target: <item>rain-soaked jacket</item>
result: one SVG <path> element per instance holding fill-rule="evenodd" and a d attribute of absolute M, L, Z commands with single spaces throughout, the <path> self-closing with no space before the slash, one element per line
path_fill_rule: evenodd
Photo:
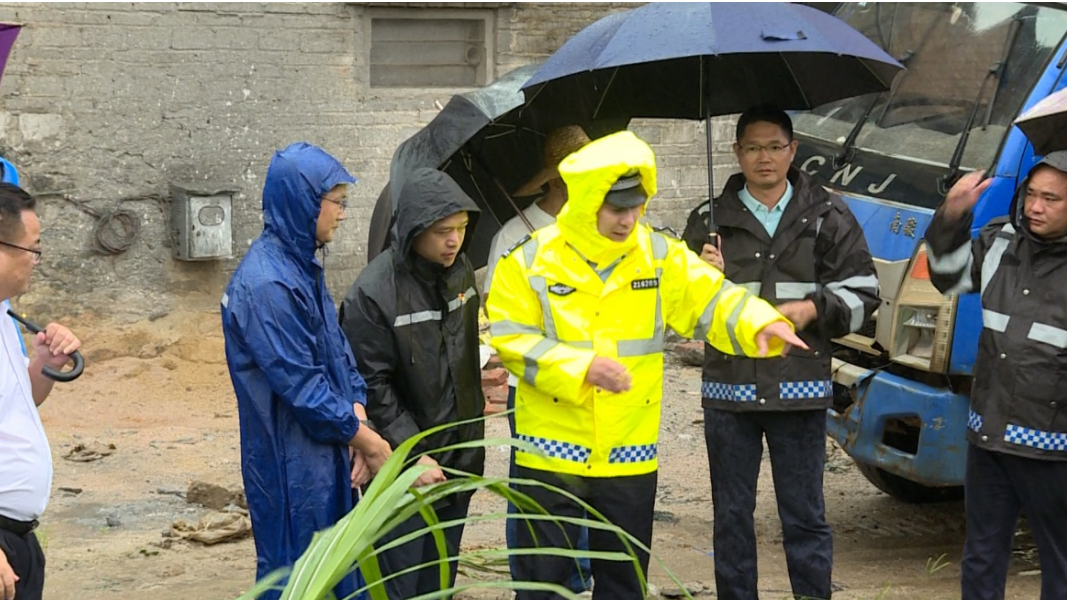
<path fill-rule="evenodd" d="M 725 185 L 722 195 L 715 200 L 715 219 L 722 245 L 726 277 L 774 305 L 807 298 L 817 307 L 817 318 L 797 335 L 809 345 L 809 350 L 794 349 L 788 356 L 767 360 L 729 356 L 705 345 L 702 390 L 703 407 L 729 411 L 803 411 L 829 408 L 833 398 L 831 371 L 832 340 L 860 329 L 880 304 L 875 266 L 860 225 L 839 196 L 829 193 L 807 173 L 790 167 L 788 176 L 794 191 L 775 234 L 771 235 L 738 197 L 746 182 L 743 174 L 734 174 Z M 691 213 L 683 238 L 691 250 L 698 253 L 707 239 L 707 213 L 709 206 L 706 201 Z"/>
<path fill-rule="evenodd" d="M 966 434 L 970 443 L 987 450 L 1042 460 L 1067 461 L 1067 286 L 1067 238 L 1044 241 L 1032 233 L 1023 214 L 1025 193 L 1030 177 L 1021 185 L 1007 216 L 992 220 L 971 240 L 973 213 L 968 213 L 959 220 L 949 220 L 943 206 L 937 210 L 926 231 L 931 282 L 944 294 L 980 293 L 983 325 L 979 338 Z M 1067 164 L 1062 154 L 1053 152 L 1046 160 L 1058 158 Z"/>
<path fill-rule="evenodd" d="M 276 569 L 291 566 L 309 544 L 314 533 L 332 525 L 353 508 L 347 444 L 360 426 L 352 403 L 365 403 L 365 386 L 338 322 L 334 303 L 325 285 L 322 265 L 316 257 L 316 227 L 322 195 L 338 184 L 355 182 L 338 161 L 317 147 L 298 142 L 275 154 L 268 170 L 263 192 L 264 230 L 240 263 L 222 298 L 222 320 L 227 361 L 238 403 L 244 483 L 257 551 L 257 578 L 261 578 Z M 354 580 L 337 588 L 338 595 L 350 594 Z"/>
<path fill-rule="evenodd" d="M 663 347 L 666 325 L 685 336 L 704 339 L 725 352 L 756 356 L 755 334 L 771 322 L 784 319 L 768 303 L 734 285 L 680 243 L 639 224 L 624 242 L 615 242 L 597 232 L 597 213 L 610 186 L 630 168 L 639 169 L 647 196 L 656 194 L 655 158 L 650 148 L 628 131 L 598 139 L 564 160 L 559 168 L 570 194 L 556 224 L 539 230 L 513 247 L 497 266 L 487 307 L 493 344 L 507 368 L 520 377 L 516 398 L 516 436 L 540 449 L 541 454 L 517 452 L 516 463 L 529 468 L 593 477 L 635 476 L 656 470 L 663 369 Z M 594 356 L 613 358 L 623 364 L 632 376 L 631 390 L 616 395 L 584 382 Z M 590 264 L 594 263 L 599 271 L 615 265 L 604 281 Z M 781 341 L 776 341 L 769 355 L 781 355 Z"/>
<path fill-rule="evenodd" d="M 400 191 L 396 229 L 399 239 L 364 268 L 345 296 L 341 309 L 341 326 L 351 344 L 368 388 L 367 416 L 381 435 L 394 447 L 420 432 L 439 425 L 482 416 L 484 408 L 479 357 L 478 322 L 479 301 L 473 270 L 465 252 L 468 237 L 450 268 L 424 259 L 411 248 L 416 237 L 435 222 L 465 210 L 468 214 L 467 234 L 474 231 L 479 208 L 448 175 L 433 169 L 416 169 Z M 418 453 L 484 437 L 484 425 L 479 422 L 445 430 L 424 439 L 414 448 Z M 484 452 L 483 447 L 430 454 L 440 465 L 476 474 L 483 474 Z"/>

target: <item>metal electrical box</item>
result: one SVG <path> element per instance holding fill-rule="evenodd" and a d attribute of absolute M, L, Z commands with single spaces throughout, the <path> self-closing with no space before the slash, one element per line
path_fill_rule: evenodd
<path fill-rule="evenodd" d="M 224 259 L 232 257 L 232 195 L 240 190 L 228 185 L 200 183 L 184 184 L 171 184 L 171 220 L 174 237 L 174 255 L 176 259 L 190 261 Z"/>

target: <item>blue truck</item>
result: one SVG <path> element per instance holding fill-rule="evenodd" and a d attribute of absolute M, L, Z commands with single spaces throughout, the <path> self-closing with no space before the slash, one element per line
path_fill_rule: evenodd
<path fill-rule="evenodd" d="M 858 332 L 837 341 L 834 364 L 834 405 L 828 412 L 828 431 L 874 485 L 897 499 L 920 503 L 960 497 L 964 478 L 969 395 L 982 321 L 978 295 L 942 296 L 930 283 L 923 237 L 929 221 L 951 184 L 962 174 L 978 169 L 987 170 L 995 180 L 976 206 L 973 235 L 992 218 L 1006 214 L 1016 188 L 1039 157 L 1012 121 L 1036 102 L 1067 85 L 1067 7 L 1051 3 L 860 3 L 840 3 L 833 13 L 876 42 L 907 67 L 889 91 L 845 100 L 793 115 L 799 147 L 794 164 L 845 198 L 862 226 L 877 266 L 882 302 L 875 316 Z"/>

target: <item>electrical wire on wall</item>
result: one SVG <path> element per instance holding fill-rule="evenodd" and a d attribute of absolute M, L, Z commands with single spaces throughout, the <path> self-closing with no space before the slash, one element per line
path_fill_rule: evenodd
<path fill-rule="evenodd" d="M 113 255 L 121 253 L 129 249 L 137 239 L 140 231 L 140 220 L 135 212 L 125 209 L 118 209 L 99 211 L 65 193 L 62 198 L 75 205 L 84 212 L 97 219 L 93 233 L 94 245 L 97 251 L 104 254 Z"/>
<path fill-rule="evenodd" d="M 68 190 L 37 192 L 34 197 L 59 197 L 76 206 L 83 212 L 95 218 L 96 222 L 93 231 L 93 247 L 99 253 L 107 255 L 117 255 L 130 249 L 139 236 L 141 224 L 137 213 L 131 210 L 118 208 L 103 211 L 95 209 L 86 202 L 73 197 Z M 118 204 L 130 201 L 163 200 L 162 196 L 154 193 L 120 198 Z"/>

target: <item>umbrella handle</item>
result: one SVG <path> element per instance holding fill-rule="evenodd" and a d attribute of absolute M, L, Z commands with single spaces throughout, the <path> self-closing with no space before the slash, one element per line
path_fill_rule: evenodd
<path fill-rule="evenodd" d="M 74 362 L 74 366 L 70 371 L 62 372 L 49 366 L 42 366 L 42 373 L 47 377 L 58 382 L 70 382 L 80 377 L 84 369 L 84 359 L 80 352 L 75 351 L 69 355 Z M 27 328 L 31 333 L 36 334 L 44 330 L 39 326 L 33 322 L 17 314 L 9 308 L 6 313 Z"/>

